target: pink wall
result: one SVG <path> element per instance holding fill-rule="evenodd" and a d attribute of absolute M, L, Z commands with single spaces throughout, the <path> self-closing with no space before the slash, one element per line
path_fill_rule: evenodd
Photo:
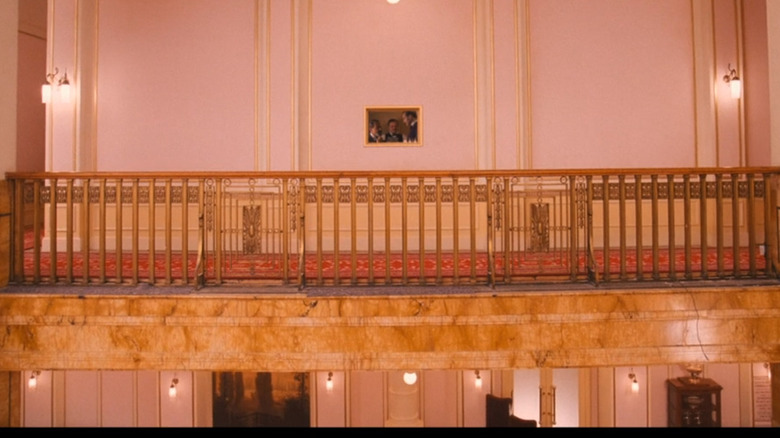
<path fill-rule="evenodd" d="M 718 100 L 717 145 L 697 145 L 692 5 L 689 1 L 623 0 L 529 0 L 526 11 L 510 0 L 497 0 L 487 5 L 469 0 L 419 0 L 390 5 L 385 1 L 341 0 L 338 7 L 326 0 L 296 3 L 282 1 L 216 0 L 104 0 L 98 9 L 96 170 L 324 170 L 475 169 L 478 155 L 495 157 L 495 168 L 517 168 L 526 154 L 531 160 L 526 166 L 536 168 L 685 167 L 697 165 L 698 148 L 716 151 L 720 166 L 740 164 L 740 129 L 747 133 L 754 164 L 760 164 L 767 154 L 766 129 L 741 126 L 738 104 Z M 365 147 L 364 110 L 366 106 L 422 106 L 423 143 L 415 147 Z M 54 106 L 52 170 L 75 170 L 79 152 L 75 107 Z M 738 54 L 732 1 L 714 1 L 717 86 L 724 65 Z M 57 1 L 53 65 L 73 69 L 75 1 Z M 760 53 L 746 52 L 746 72 L 759 71 L 746 82 L 761 89 Z M 525 74 L 530 83 L 530 132 L 522 131 L 524 87 Z M 745 110 L 745 123 L 765 123 L 767 116 L 760 101 Z M 477 151 L 475 132 L 493 128 L 496 140 Z M 745 16 L 760 23 L 763 12 L 750 1 Z M 750 41 L 762 36 L 760 27 L 745 25 Z M 530 53 L 524 60 L 519 49 L 527 37 Z M 474 106 L 480 99 L 489 99 L 488 109 Z M 480 65 L 478 53 L 487 53 L 487 65 Z M 489 18 L 483 21 L 477 9 L 484 7 Z"/>
<path fill-rule="evenodd" d="M 109 0 L 100 2 L 98 89 L 98 166 L 100 170 L 252 170 L 254 145 L 253 89 L 254 85 L 254 2 L 247 0 L 216 3 L 212 0 L 138 1 Z"/>
<path fill-rule="evenodd" d="M 50 171 L 77 171 L 75 164 L 76 160 L 74 125 L 75 106 L 74 101 L 67 103 L 54 100 L 47 108 L 47 131 L 52 136 L 51 145 L 47 144 L 47 158 L 46 169 Z M 75 62 L 73 58 L 74 51 L 75 31 L 73 24 L 76 15 L 75 0 L 61 0 L 54 3 L 53 27 L 48 34 L 48 38 L 53 40 L 53 53 L 49 53 L 49 69 L 53 71 L 56 67 L 62 76 L 67 70 L 71 81 L 75 81 L 74 70 Z M 76 87 L 76 82 L 72 82 L 72 86 Z"/>
<path fill-rule="evenodd" d="M 531 65 L 533 137 L 533 168 L 661 167 L 690 166 L 695 164 L 694 142 L 693 61 L 690 1 L 637 0 L 629 2 L 618 0 L 581 1 L 559 0 L 531 1 Z"/>
<path fill-rule="evenodd" d="M 45 171 L 45 106 L 41 102 L 41 84 L 45 78 L 46 66 L 46 41 L 23 33 L 19 33 L 19 52 L 27 55 L 19 57 L 18 73 L 17 140 L 18 149 L 16 160 L 16 171 Z"/>
<path fill-rule="evenodd" d="M 337 8 L 328 0 L 315 0 L 313 4 L 312 97 L 313 168 L 318 169 L 470 169 L 474 167 L 474 101 L 473 20 L 471 0 L 446 0 L 402 1 L 393 6 L 384 1 L 341 0 Z M 422 106 L 423 147 L 364 147 L 364 107 L 369 106 Z"/>
<path fill-rule="evenodd" d="M 744 0 L 744 21 L 751 24 L 744 28 L 744 54 L 746 61 L 745 69 L 743 73 L 745 80 L 744 86 L 745 104 L 744 112 L 746 121 L 746 142 L 748 147 L 747 154 L 747 165 L 771 165 L 770 140 L 770 110 L 769 95 L 764 84 L 769 83 L 769 70 L 767 56 L 768 50 L 767 33 L 766 4 L 764 0 Z"/>

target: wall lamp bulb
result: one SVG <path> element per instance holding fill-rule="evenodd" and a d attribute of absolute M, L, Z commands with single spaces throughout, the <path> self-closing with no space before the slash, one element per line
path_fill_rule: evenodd
<path fill-rule="evenodd" d="M 327 379 L 325 383 L 326 388 L 327 392 L 332 392 L 334 387 L 333 377 L 333 373 L 329 371 Z"/>
<path fill-rule="evenodd" d="M 171 384 L 168 391 L 168 394 L 170 398 L 175 398 L 177 395 L 177 386 L 179 382 L 178 378 L 174 378 L 173 380 L 172 378 Z"/>
<path fill-rule="evenodd" d="M 741 97 L 741 81 L 737 73 L 736 69 L 732 68 L 730 64 L 728 64 L 728 73 L 723 76 L 723 81 L 730 85 L 731 94 L 732 98 L 737 99 Z"/>
<path fill-rule="evenodd" d="M 628 376 L 631 381 L 631 392 L 635 394 L 639 392 L 639 386 L 637 378 L 635 373 L 633 371 L 628 374 Z"/>
<path fill-rule="evenodd" d="M 45 104 L 51 103 L 53 97 L 58 96 L 59 100 L 66 103 L 70 101 L 71 95 L 71 86 L 66 70 L 60 78 L 59 70 L 56 66 L 54 70 L 46 75 L 46 82 L 41 87 L 41 101 Z"/>
<path fill-rule="evenodd" d="M 31 389 L 36 389 L 38 384 L 38 377 L 40 376 L 41 372 L 36 370 L 32 372 L 28 381 L 28 388 Z"/>
<path fill-rule="evenodd" d="M 482 379 L 480 375 L 479 370 L 475 370 L 475 379 L 474 384 L 476 389 L 481 389 L 483 384 Z"/>
<path fill-rule="evenodd" d="M 417 373 L 415 372 L 405 372 L 403 375 L 403 381 L 408 385 L 414 385 L 417 381 Z"/>

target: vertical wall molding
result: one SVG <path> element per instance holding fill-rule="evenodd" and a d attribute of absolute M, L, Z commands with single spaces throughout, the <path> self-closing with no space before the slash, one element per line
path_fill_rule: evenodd
<path fill-rule="evenodd" d="M 291 144 L 292 170 L 312 170 L 310 125 L 311 115 L 311 43 L 310 39 L 312 22 L 311 17 L 312 11 L 311 0 L 295 0 L 291 6 L 291 76 L 292 80 L 291 89 Z"/>
<path fill-rule="evenodd" d="M 531 84 L 530 43 L 530 23 L 529 4 L 528 0 L 516 0 L 514 4 L 515 11 L 514 18 L 516 51 L 515 58 L 516 64 L 515 68 L 516 78 L 516 116 L 516 136 L 517 140 L 516 151 L 516 168 L 521 169 L 533 169 L 532 152 Z"/>
<path fill-rule="evenodd" d="M 82 171 L 97 171 L 97 102 L 98 70 L 99 8 L 97 0 L 82 0 L 77 3 L 77 9 L 75 27 L 76 42 L 75 47 L 75 69 L 72 85 L 75 89 L 74 141 L 76 158 L 73 170 Z"/>
<path fill-rule="evenodd" d="M 474 0 L 474 48 L 475 138 L 475 169 L 495 169 L 495 114 L 494 41 L 493 37 L 494 33 L 493 1 L 484 1 Z"/>
<path fill-rule="evenodd" d="M 46 66 L 46 73 L 52 71 L 54 62 L 53 57 L 54 49 L 55 11 L 55 1 L 47 1 L 47 13 Z M 45 114 L 45 171 L 50 172 L 54 170 L 53 161 L 53 112 L 52 105 L 46 105 Z"/>
<path fill-rule="evenodd" d="M 270 0 L 255 0 L 255 21 L 254 30 L 255 34 L 254 55 L 254 88 L 255 92 L 254 105 L 255 118 L 254 123 L 254 170 L 259 171 L 270 171 L 270 132 L 271 128 L 270 105 L 270 88 L 271 14 L 271 5 Z"/>
<path fill-rule="evenodd" d="M 743 4 L 742 0 L 734 0 L 735 13 L 736 43 L 738 72 L 745 72 L 744 68 L 745 64 L 744 59 L 744 38 L 743 15 Z M 738 104 L 739 155 L 739 166 L 746 166 L 750 161 L 746 143 L 745 124 L 745 94 L 743 89 L 743 98 L 740 98 Z"/>
<path fill-rule="evenodd" d="M 692 38 L 693 57 L 694 111 L 695 147 L 695 167 L 712 167 L 716 165 L 717 159 L 717 120 L 714 90 L 714 83 L 716 75 L 714 63 L 714 48 L 713 9 L 711 0 L 691 0 Z"/>

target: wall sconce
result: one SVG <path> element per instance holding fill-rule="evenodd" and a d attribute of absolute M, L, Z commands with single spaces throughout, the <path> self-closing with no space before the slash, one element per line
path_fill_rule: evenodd
<path fill-rule="evenodd" d="M 327 379 L 325 384 L 327 392 L 332 392 L 334 386 L 333 377 L 333 373 L 329 371 Z"/>
<path fill-rule="evenodd" d="M 390 4 L 396 4 L 401 0 L 388 0 L 386 1 Z"/>
<path fill-rule="evenodd" d="M 403 375 L 403 381 L 408 385 L 413 385 L 415 384 L 417 380 L 417 376 L 416 372 L 405 372 Z"/>
<path fill-rule="evenodd" d="M 168 391 L 169 398 L 175 398 L 177 395 L 177 384 L 179 383 L 178 378 L 173 378 L 172 381 Z"/>
<path fill-rule="evenodd" d="M 482 387 L 482 379 L 479 373 L 479 370 L 475 370 L 475 379 L 474 384 L 476 389 L 481 389 Z"/>
<path fill-rule="evenodd" d="M 728 74 L 724 75 L 723 80 L 730 85 L 731 95 L 732 98 L 739 99 L 741 96 L 741 81 L 735 69 L 731 68 L 730 64 L 728 64 Z"/>
<path fill-rule="evenodd" d="M 631 371 L 628 375 L 629 379 L 631 379 L 631 392 L 635 394 L 639 392 L 639 386 L 637 378 L 635 373 L 634 373 L 632 369 Z"/>
<path fill-rule="evenodd" d="M 38 380 L 38 376 L 40 376 L 41 372 L 39 371 L 33 371 L 28 381 L 28 388 L 33 390 L 37 388 Z"/>
<path fill-rule="evenodd" d="M 768 363 L 764 363 L 764 367 L 766 368 L 767 372 L 767 379 L 771 381 L 771 367 L 770 363 L 766 362 Z"/>
<path fill-rule="evenodd" d="M 48 73 L 46 76 L 46 83 L 41 86 L 41 93 L 42 103 L 47 104 L 52 101 L 52 92 L 56 91 L 60 101 L 65 102 L 69 102 L 71 93 L 69 81 L 66 70 L 62 77 L 58 77 L 59 71 L 56 66 L 53 73 Z M 56 90 L 52 89 L 53 85 L 56 85 Z"/>

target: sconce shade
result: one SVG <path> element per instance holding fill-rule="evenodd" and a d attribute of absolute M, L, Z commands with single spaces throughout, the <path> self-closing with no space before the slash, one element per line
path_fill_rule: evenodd
<path fill-rule="evenodd" d="M 723 81 L 729 84 L 731 92 L 731 97 L 738 100 L 741 96 L 742 87 L 741 85 L 741 81 L 737 73 L 736 69 L 731 68 L 730 63 L 728 66 L 728 73 L 723 77 Z"/>
<path fill-rule="evenodd" d="M 415 384 L 417 380 L 417 376 L 416 372 L 405 372 L 403 376 L 403 381 L 408 385 L 413 385 Z"/>
<path fill-rule="evenodd" d="M 636 375 L 632 370 L 628 375 L 628 376 L 631 381 L 631 392 L 635 394 L 639 392 L 639 386 L 638 381 Z"/>
<path fill-rule="evenodd" d="M 333 378 L 333 374 L 334 373 L 330 372 L 328 373 L 328 377 L 325 384 L 327 392 L 332 392 L 334 385 Z"/>
<path fill-rule="evenodd" d="M 178 379 L 174 378 L 171 383 L 171 384 L 169 388 L 168 394 L 170 398 L 175 398 L 177 395 L 177 389 Z"/>
<path fill-rule="evenodd" d="M 59 99 L 60 101 L 65 103 L 70 102 L 71 96 L 71 86 L 66 70 L 62 77 L 59 77 L 59 69 L 55 67 L 53 72 L 46 75 L 46 82 L 41 87 L 41 103 L 48 104 L 52 102 L 54 98 Z"/>
<path fill-rule="evenodd" d="M 731 97 L 735 99 L 739 99 L 741 96 L 741 89 L 742 91 L 741 83 L 740 79 L 736 78 L 738 79 L 733 79 L 729 82 L 731 91 Z"/>
<path fill-rule="evenodd" d="M 70 102 L 71 94 L 71 88 L 66 72 L 64 76 L 59 85 L 59 91 L 61 100 L 66 103 Z"/>
<path fill-rule="evenodd" d="M 41 86 L 41 93 L 42 103 L 47 104 L 51 102 L 51 97 L 52 91 L 51 84 L 47 83 Z"/>

